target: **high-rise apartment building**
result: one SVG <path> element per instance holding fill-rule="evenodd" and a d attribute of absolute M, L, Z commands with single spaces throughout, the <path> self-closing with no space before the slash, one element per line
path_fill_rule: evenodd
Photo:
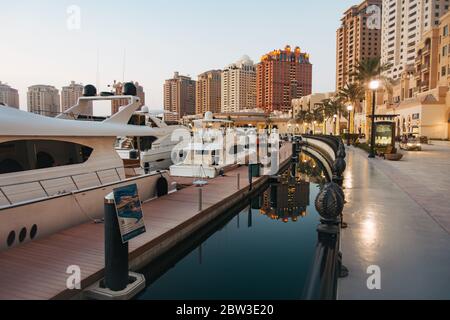
<path fill-rule="evenodd" d="M 78 103 L 78 98 L 83 96 L 83 91 L 84 85 L 75 83 L 75 81 L 71 81 L 70 85 L 63 87 L 61 91 L 61 112 L 65 112 L 66 111 Z M 89 109 L 89 110 L 86 115 L 92 115 L 93 113 L 92 106 L 92 102 Z"/>
<path fill-rule="evenodd" d="M 438 77 L 438 84 L 441 86 L 450 86 L 450 24 L 450 12 L 448 12 L 442 16 L 440 20 L 439 31 L 439 47 L 438 52 L 439 56 Z"/>
<path fill-rule="evenodd" d="M 165 81 L 164 88 L 164 109 L 166 113 L 164 117 L 166 121 L 178 121 L 185 116 L 195 114 L 195 110 L 196 82 L 189 77 L 180 75 L 178 72 L 175 72 L 174 77 Z"/>
<path fill-rule="evenodd" d="M 449 10 L 449 0 L 383 0 L 382 37 L 382 62 L 391 64 L 391 68 L 384 74 L 396 80 L 407 67 L 415 64 L 416 51 L 416 47 L 422 38 L 425 32 L 429 31 L 433 28 L 439 26 L 439 19 Z"/>
<path fill-rule="evenodd" d="M 19 97 L 18 90 L 13 88 L 8 85 L 3 83 L 0 80 L 0 104 L 1 104 L 19 109 Z"/>
<path fill-rule="evenodd" d="M 60 112 L 60 99 L 59 90 L 53 86 L 45 85 L 36 85 L 28 88 L 27 99 L 28 111 L 34 113 L 50 117 L 56 117 Z"/>
<path fill-rule="evenodd" d="M 112 100 L 111 103 L 111 115 L 113 115 L 118 112 L 120 107 L 125 106 L 129 104 L 129 100 L 125 99 L 120 99 L 118 100 Z M 136 89 L 137 93 L 136 96 L 140 98 L 140 107 L 144 106 L 145 104 L 145 94 L 143 86 L 142 86 L 137 82 L 130 81 L 136 86 Z M 113 93 L 118 96 L 122 95 L 123 93 L 123 87 L 125 83 L 120 82 L 116 82 L 116 80 L 115 80 L 112 86 L 113 90 Z"/>
<path fill-rule="evenodd" d="M 275 50 L 265 55 L 261 58 L 261 62 L 257 65 L 257 107 L 262 109 L 269 113 L 275 111 L 289 112 L 291 109 L 291 104 L 292 100 L 312 93 L 312 65 L 309 60 L 309 54 L 301 52 L 299 46 L 292 50 L 290 46 L 286 46 L 284 50 Z"/>
<path fill-rule="evenodd" d="M 256 68 L 252 60 L 247 56 L 243 56 L 241 59 L 225 68 L 222 73 L 221 98 L 221 108 L 222 112 L 238 112 L 241 110 L 256 108 Z"/>
<path fill-rule="evenodd" d="M 196 85 L 196 114 L 203 114 L 209 111 L 215 113 L 221 113 L 221 70 L 212 70 L 203 73 L 199 75 Z"/>
<path fill-rule="evenodd" d="M 341 27 L 337 29 L 336 36 L 337 40 L 336 57 L 336 84 L 337 90 L 342 89 L 347 83 L 351 83 L 355 80 L 352 74 L 356 71 L 356 67 L 359 62 L 369 58 L 373 58 L 380 57 L 381 51 L 381 24 L 382 0 L 366 0 L 360 4 L 353 6 L 346 11 L 341 21 Z"/>

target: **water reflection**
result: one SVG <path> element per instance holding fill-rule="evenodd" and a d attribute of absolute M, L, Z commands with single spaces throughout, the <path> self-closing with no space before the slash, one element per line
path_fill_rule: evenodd
<path fill-rule="evenodd" d="M 254 299 L 258 300 L 287 299 L 301 299 L 308 277 L 317 242 L 316 228 L 320 220 L 314 206 L 314 201 L 320 189 L 318 183 L 325 182 L 322 168 L 312 159 L 302 155 L 299 162 L 294 164 L 273 183 L 255 197 L 234 210 L 219 217 L 141 271 L 146 276 L 147 288 L 136 298 L 145 300 L 160 299 L 190 300 L 203 299 L 219 300 L 224 299 Z M 279 268 L 281 264 L 285 270 L 295 270 L 295 275 L 288 277 L 280 277 Z"/>
<path fill-rule="evenodd" d="M 266 216 L 273 220 L 278 220 L 285 223 L 292 222 L 296 222 L 301 218 L 307 217 L 307 208 L 310 204 L 310 190 L 311 182 L 321 185 L 327 183 L 324 168 L 316 160 L 302 153 L 299 158 L 299 162 L 291 164 L 291 168 L 282 174 L 279 178 L 277 182 L 271 184 L 270 188 L 260 196 L 262 204 L 259 209 L 261 214 Z"/>

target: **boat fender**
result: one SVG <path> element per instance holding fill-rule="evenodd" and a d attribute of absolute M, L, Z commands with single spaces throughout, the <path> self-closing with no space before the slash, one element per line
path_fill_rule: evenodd
<path fill-rule="evenodd" d="M 166 178 L 162 177 L 160 177 L 157 181 L 157 187 L 156 185 L 157 191 L 157 196 L 160 197 L 167 195 L 169 190 L 168 189 L 168 182 Z"/>

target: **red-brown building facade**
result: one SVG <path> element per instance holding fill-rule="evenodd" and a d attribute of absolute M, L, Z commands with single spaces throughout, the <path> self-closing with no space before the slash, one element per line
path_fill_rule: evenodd
<path fill-rule="evenodd" d="M 290 46 L 286 46 L 284 50 L 275 50 L 263 56 L 257 67 L 257 107 L 263 109 L 269 113 L 275 111 L 282 111 L 287 112 L 291 110 L 291 104 L 292 100 L 312 93 L 312 65 L 309 60 L 309 54 L 301 52 L 299 46 L 292 50 Z"/>

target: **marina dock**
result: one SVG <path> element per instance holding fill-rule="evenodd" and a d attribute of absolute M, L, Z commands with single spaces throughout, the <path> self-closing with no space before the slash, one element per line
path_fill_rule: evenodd
<path fill-rule="evenodd" d="M 87 223 L 0 253 L 0 299 L 14 300 L 23 299 L 45 300 L 52 299 L 79 299 L 83 290 L 103 278 L 104 274 L 104 224 Z M 143 208 L 147 232 L 129 243 L 129 261 L 131 270 L 138 270 L 188 237 L 197 230 L 222 213 L 248 198 L 252 193 L 267 182 L 268 175 L 253 179 L 253 187 L 250 191 L 247 165 L 228 171 L 225 176 L 212 179 L 202 189 L 202 203 L 200 211 L 199 198 L 199 188 L 191 186 L 144 204 Z M 81 290 L 68 290 L 66 283 L 71 274 L 67 273 L 69 266 L 79 266 L 81 271 Z M 280 148 L 280 169 L 290 162 L 292 147 L 288 142 Z M 173 178 L 180 184 L 184 184 L 189 180 Z"/>

